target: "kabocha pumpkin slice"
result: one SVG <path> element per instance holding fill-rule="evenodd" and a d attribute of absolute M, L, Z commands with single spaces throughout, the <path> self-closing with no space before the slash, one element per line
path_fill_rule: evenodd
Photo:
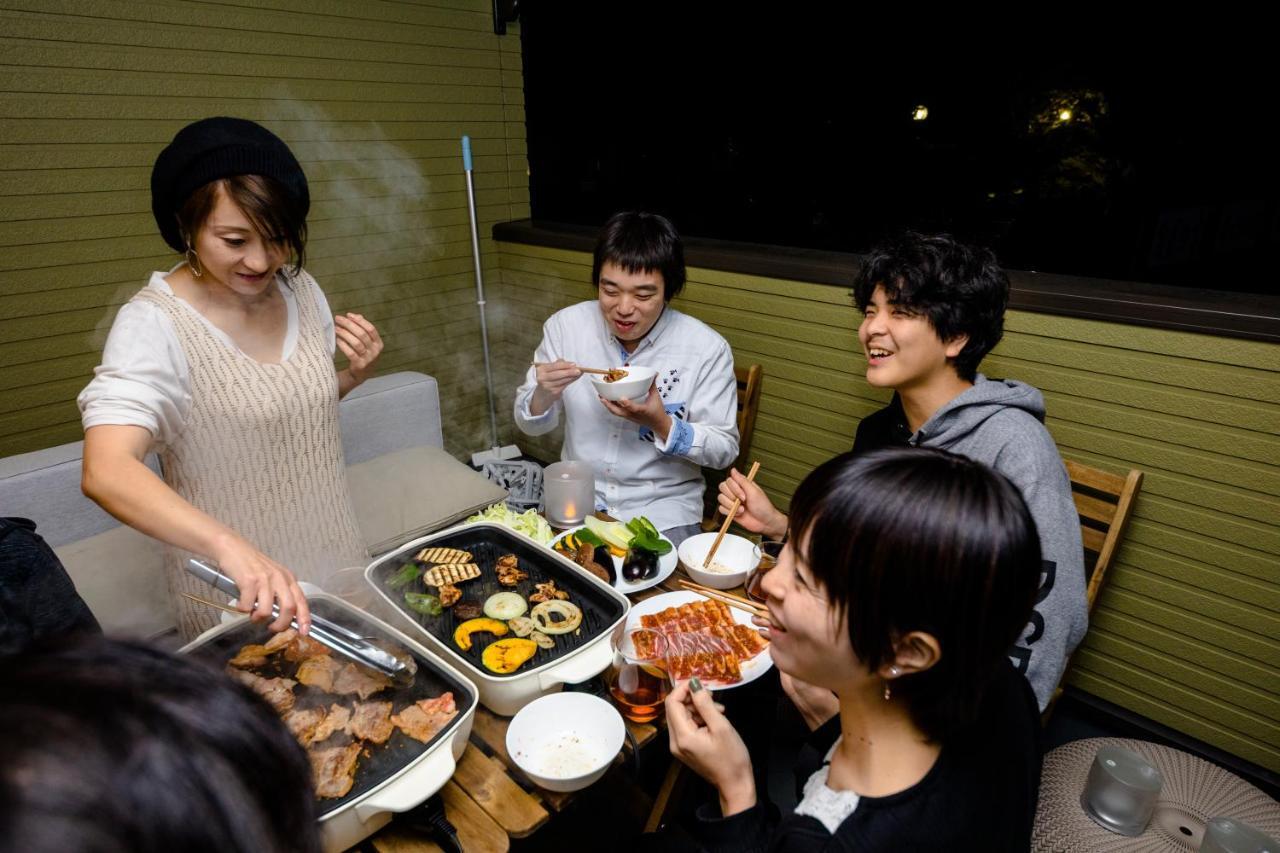
<path fill-rule="evenodd" d="M 494 642 L 484 649 L 482 656 L 482 661 L 485 667 L 499 674 L 512 673 L 536 654 L 538 647 L 534 640 L 517 638 L 509 638 Z"/>
<path fill-rule="evenodd" d="M 458 626 L 454 633 L 454 642 L 465 651 L 471 649 L 473 644 L 471 634 L 479 632 L 490 632 L 497 636 L 505 636 L 508 632 L 508 627 L 503 621 L 487 618 L 476 618 L 464 622 Z"/>

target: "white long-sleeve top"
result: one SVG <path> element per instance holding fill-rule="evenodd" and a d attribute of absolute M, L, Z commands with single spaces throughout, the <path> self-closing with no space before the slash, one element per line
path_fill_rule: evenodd
<path fill-rule="evenodd" d="M 533 416 L 529 407 L 536 385 L 536 370 L 531 367 L 516 396 L 513 412 L 517 426 L 528 435 L 540 435 L 555 429 L 564 411 L 565 435 L 561 459 L 588 461 L 594 466 L 597 507 L 622 520 L 645 514 L 660 531 L 701 521 L 704 483 L 699 466 L 717 469 L 728 467 L 738 454 L 737 392 L 732 352 L 724 338 L 702 322 L 667 306 L 651 331 L 629 355 L 609 330 L 596 300 L 557 311 L 544 325 L 544 334 L 533 361 L 542 363 L 563 359 L 577 364 L 605 368 L 634 365 L 651 367 L 659 371 L 655 381 L 673 425 L 665 442 L 658 439 L 651 430 L 611 414 L 601 403 L 593 385 L 585 376 L 569 386 L 557 403 L 541 416 Z"/>
<path fill-rule="evenodd" d="M 95 368 L 94 377 L 77 398 L 84 428 L 107 424 L 143 426 L 152 433 L 154 446 L 164 446 L 182 431 L 191 405 L 191 388 L 187 360 L 170 320 L 159 307 L 147 301 L 132 300 L 121 307 L 108 335 L 100 365 Z M 296 347 L 299 325 L 296 298 L 281 274 L 274 282 L 284 297 L 287 310 L 287 328 L 280 360 L 288 360 Z M 315 296 L 330 354 L 336 347 L 333 316 L 321 289 L 317 286 Z M 170 273 L 155 271 L 145 287 L 169 294 L 174 293 L 164 277 Z M 211 323 L 192 306 L 190 311 L 230 347 L 236 347 L 227 335 Z"/>

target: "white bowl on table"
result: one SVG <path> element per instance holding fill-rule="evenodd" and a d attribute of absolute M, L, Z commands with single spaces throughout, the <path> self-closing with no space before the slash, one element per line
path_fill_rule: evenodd
<path fill-rule="evenodd" d="M 679 561 L 692 580 L 702 585 L 715 589 L 729 589 L 744 584 L 748 575 L 760 562 L 761 552 L 757 544 L 746 538 L 726 533 L 713 558 L 713 564 L 719 564 L 730 570 L 725 573 L 702 568 L 705 559 L 719 532 L 708 532 L 695 535 L 684 540 L 678 549 Z"/>
<path fill-rule="evenodd" d="M 577 791 L 590 785 L 602 777 L 621 749 L 625 738 L 625 726 L 621 716 L 611 703 L 590 694 L 575 692 L 562 692 L 542 697 L 528 704 L 515 715 L 508 727 L 506 741 L 508 755 L 533 782 L 546 789 L 561 792 Z"/>
<path fill-rule="evenodd" d="M 619 369 L 626 371 L 627 376 L 614 382 L 607 382 L 606 377 L 596 374 L 587 374 L 598 394 L 608 400 L 615 401 L 624 399 L 643 400 L 647 394 L 650 386 L 658 373 L 657 368 L 630 365 Z"/>

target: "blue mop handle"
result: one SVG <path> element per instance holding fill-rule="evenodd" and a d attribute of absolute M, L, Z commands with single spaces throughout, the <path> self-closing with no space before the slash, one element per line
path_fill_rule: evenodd
<path fill-rule="evenodd" d="M 472 161 L 471 144 L 469 135 L 463 135 L 461 139 L 463 152 L 464 166 L 464 170 L 469 172 L 473 170 Z"/>

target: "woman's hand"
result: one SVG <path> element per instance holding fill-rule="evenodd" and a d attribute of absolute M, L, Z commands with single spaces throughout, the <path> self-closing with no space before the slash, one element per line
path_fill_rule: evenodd
<path fill-rule="evenodd" d="M 728 476 L 720 483 L 718 501 L 720 511 L 726 515 L 731 511 L 735 499 L 742 501 L 734 518 L 735 523 L 752 532 L 760 533 L 778 540 L 787 533 L 788 517 L 774 507 L 761 487 L 735 469 L 730 469 Z"/>
<path fill-rule="evenodd" d="M 343 394 L 363 382 L 372 375 L 374 364 L 380 356 L 383 349 L 383 343 L 376 328 L 360 314 L 348 313 L 344 315 L 335 315 L 335 338 L 337 346 L 349 361 L 350 365 L 347 371 L 351 380 L 349 387 L 343 388 Z"/>
<path fill-rule="evenodd" d="M 537 416 L 544 414 L 561 398 L 565 389 L 582 375 L 582 371 L 573 363 L 562 359 L 538 365 L 534 368 L 537 385 L 530 402 L 530 411 L 532 415 Z"/>
<path fill-rule="evenodd" d="M 629 399 L 611 401 L 599 396 L 601 402 L 611 414 L 628 420 L 641 426 L 649 427 L 662 441 L 666 441 L 671 428 L 671 417 L 666 411 L 656 384 L 651 385 L 643 402 L 639 403 Z"/>
<path fill-rule="evenodd" d="M 285 567 L 263 554 L 240 536 L 233 533 L 228 535 L 211 556 L 217 561 L 219 569 L 235 581 L 241 593 L 236 608 L 250 615 L 252 621 L 261 622 L 271 620 L 270 630 L 277 632 L 285 630 L 295 618 L 303 635 L 310 631 L 310 615 L 308 603 L 293 574 Z M 272 603 L 279 607 L 279 616 L 273 620 Z"/>
<path fill-rule="evenodd" d="M 815 731 L 839 713 L 839 700 L 835 693 L 825 688 L 815 686 L 780 672 L 780 678 L 782 687 L 797 709 L 811 731 Z"/>
<path fill-rule="evenodd" d="M 714 786 L 719 792 L 722 815 L 726 817 L 749 809 L 756 804 L 756 792 L 750 757 L 743 741 L 710 694 L 695 678 L 676 687 L 665 701 L 671 753 Z"/>

